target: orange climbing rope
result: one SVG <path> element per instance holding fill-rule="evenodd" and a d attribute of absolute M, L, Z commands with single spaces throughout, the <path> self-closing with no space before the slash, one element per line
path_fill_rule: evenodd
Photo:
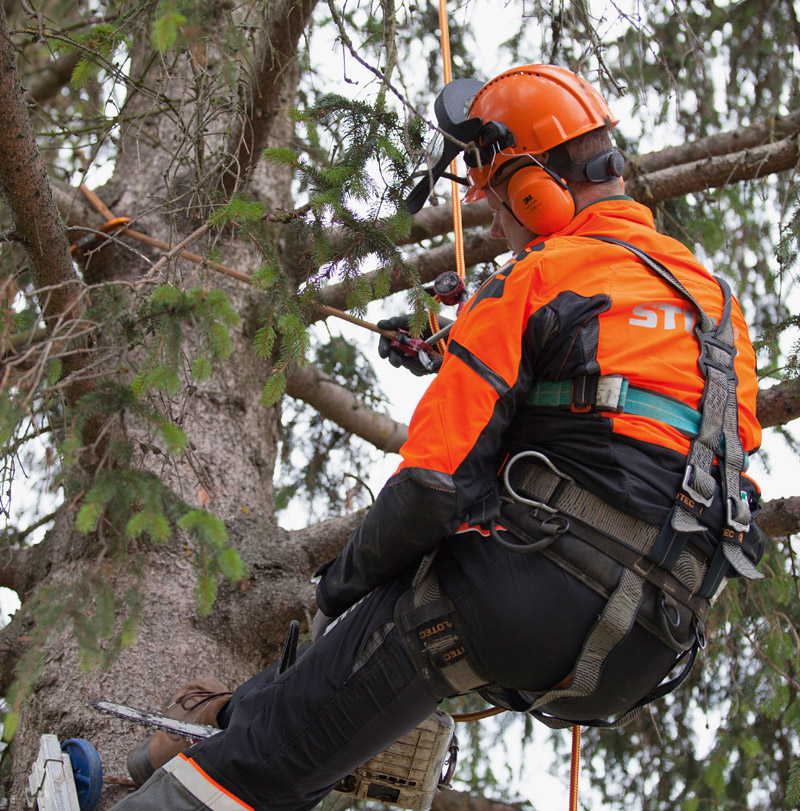
<path fill-rule="evenodd" d="M 453 228 L 455 244 L 456 268 L 459 278 L 463 282 L 465 275 L 465 262 L 463 240 L 463 230 L 461 212 L 460 190 L 458 184 L 455 180 L 451 180 L 451 191 L 453 218 Z M 444 81 L 447 85 L 452 79 L 451 58 L 449 38 L 449 28 L 446 4 L 446 0 L 439 0 L 439 17 Z M 431 310 L 429 317 L 431 329 L 434 334 L 440 330 L 437 314 Z M 457 172 L 457 164 L 455 158 L 450 167 L 451 174 L 455 176 Z M 445 350 L 444 341 L 439 341 L 439 350 L 443 355 Z"/>
<path fill-rule="evenodd" d="M 198 255 L 171 245 L 129 228 L 130 218 L 124 217 L 116 217 L 95 192 L 81 184 L 81 190 L 94 209 L 108 220 L 97 231 L 93 231 L 73 244 L 70 249 L 73 256 L 78 259 L 87 251 L 101 246 L 106 235 L 122 235 L 130 237 L 167 253 L 175 253 L 185 259 L 245 283 L 252 284 L 252 280 L 249 275 L 238 270 L 208 260 Z M 327 305 L 317 305 L 320 311 L 384 336 L 394 339 L 397 335 L 396 331 L 379 329 L 376 325 Z"/>
<path fill-rule="evenodd" d="M 579 725 L 572 726 L 572 748 L 571 765 L 570 788 L 569 811 L 578 811 L 578 782 L 580 762 L 580 749 L 581 729 Z"/>
<path fill-rule="evenodd" d="M 491 707 L 486 709 L 469 713 L 456 713 L 451 715 L 455 723 L 456 722 L 466 722 L 480 720 L 506 712 L 505 708 L 497 707 Z"/>

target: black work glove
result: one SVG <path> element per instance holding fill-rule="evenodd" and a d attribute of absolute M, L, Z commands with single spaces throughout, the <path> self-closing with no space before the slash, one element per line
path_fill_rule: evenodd
<path fill-rule="evenodd" d="M 408 354 L 396 346 L 392 346 L 393 340 L 382 335 L 379 341 L 378 351 L 381 358 L 387 359 L 396 368 L 404 367 L 417 376 L 421 376 L 438 372 L 442 359 L 438 356 L 429 356 L 432 363 L 430 369 L 425 366 L 417 354 Z M 409 331 L 409 315 L 404 315 L 378 321 L 377 328 L 384 330 L 400 330 Z M 453 321 L 440 317 L 439 321 L 440 327 L 448 326 Z M 421 336 L 426 341 L 432 333 L 428 325 Z"/>

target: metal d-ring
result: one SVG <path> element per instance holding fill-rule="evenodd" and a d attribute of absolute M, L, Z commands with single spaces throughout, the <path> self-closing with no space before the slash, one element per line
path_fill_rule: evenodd
<path fill-rule="evenodd" d="M 677 603 L 670 595 L 667 603 L 668 595 L 663 593 L 662 596 L 660 606 L 665 619 L 670 625 L 676 628 L 680 626 L 681 619 Z M 674 620 L 670 615 L 669 611 L 672 611 L 674 615 Z"/>
<path fill-rule="evenodd" d="M 515 501 L 526 504 L 553 514 L 557 514 L 558 510 L 540 501 L 525 498 L 515 491 L 510 482 L 509 476 L 512 466 L 518 461 L 523 458 L 532 457 L 540 461 L 561 479 L 572 481 L 572 477 L 563 473 L 550 461 L 548 457 L 541 453 L 536 451 L 521 451 L 509 459 L 505 466 L 503 477 L 504 485 L 511 496 Z"/>

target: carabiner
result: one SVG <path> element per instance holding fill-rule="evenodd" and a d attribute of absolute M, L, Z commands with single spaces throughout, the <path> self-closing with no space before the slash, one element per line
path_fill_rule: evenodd
<path fill-rule="evenodd" d="M 571 476 L 563 473 L 542 453 L 534 451 L 521 451 L 509 459 L 504 469 L 503 480 L 505 486 L 508 492 L 515 501 L 529 505 L 543 510 L 552 514 L 556 514 L 558 510 L 542 502 L 526 498 L 518 494 L 511 485 L 509 477 L 510 471 L 513 465 L 522 458 L 531 457 L 535 458 L 544 463 L 554 474 L 563 479 L 569 481 L 573 480 Z"/>

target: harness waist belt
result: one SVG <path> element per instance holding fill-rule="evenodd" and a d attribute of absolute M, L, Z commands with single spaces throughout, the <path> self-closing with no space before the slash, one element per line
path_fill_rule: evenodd
<path fill-rule="evenodd" d="M 571 480 L 529 460 L 519 460 L 510 472 L 509 479 L 515 491 L 528 495 L 567 516 L 577 519 L 608 538 L 609 544 L 603 544 L 603 551 L 625 565 L 630 566 L 636 561 L 624 550 L 630 550 L 636 555 L 646 558 L 652 552 L 661 533 L 661 528 L 627 514 L 609 504 Z M 697 611 L 699 604 L 692 598 L 700 589 L 708 567 L 706 559 L 687 545 L 670 571 L 662 570 L 665 576 L 672 575 L 685 592 L 683 598 L 676 593 L 676 597 Z M 615 545 L 623 554 L 615 554 L 613 550 Z M 635 567 L 644 575 L 640 566 Z"/>
<path fill-rule="evenodd" d="M 700 413 L 685 403 L 672 397 L 630 385 L 627 379 L 621 375 L 588 376 L 562 381 L 539 381 L 532 387 L 525 400 L 526 405 L 567 408 L 580 412 L 592 411 L 630 414 L 650 418 L 667 424 L 690 436 L 695 436 L 698 432 L 701 421 Z"/>

